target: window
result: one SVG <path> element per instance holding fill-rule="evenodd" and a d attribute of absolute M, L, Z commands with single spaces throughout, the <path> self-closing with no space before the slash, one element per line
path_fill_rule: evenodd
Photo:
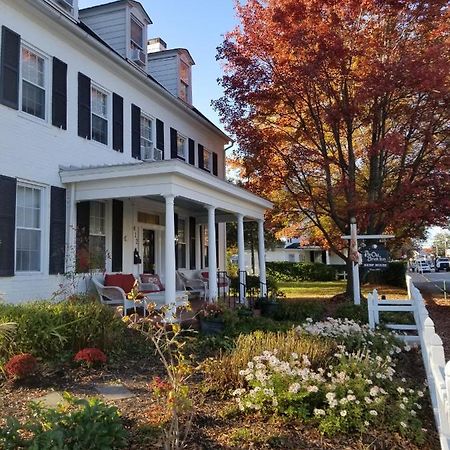
<path fill-rule="evenodd" d="M 22 111 L 42 119 L 46 120 L 46 60 L 35 52 L 24 46 L 22 46 L 21 61 L 22 65 L 21 69 L 22 85 L 21 83 L 22 103 Z"/>
<path fill-rule="evenodd" d="M 177 134 L 177 156 L 181 158 L 185 159 L 186 155 L 186 151 L 187 139 L 179 134 Z"/>
<path fill-rule="evenodd" d="M 16 272 L 37 272 L 41 270 L 42 212 L 42 189 L 37 187 L 32 187 L 21 185 L 17 185 L 16 212 Z"/>
<path fill-rule="evenodd" d="M 178 218 L 178 232 L 176 238 L 176 252 L 177 268 L 186 268 L 186 233 L 185 226 L 186 228 L 186 223 L 185 219 Z"/>
<path fill-rule="evenodd" d="M 180 89 L 180 99 L 181 99 L 186 102 L 188 102 L 188 85 L 182 81 L 181 80 Z"/>
<path fill-rule="evenodd" d="M 141 50 L 143 50 L 143 26 L 136 18 L 132 17 L 131 18 L 131 47 L 132 49 L 137 48 Z"/>
<path fill-rule="evenodd" d="M 93 201 L 90 204 L 89 236 L 90 269 L 104 269 L 105 267 L 106 250 L 105 245 L 106 240 L 105 225 L 105 203 L 101 202 Z"/>
<path fill-rule="evenodd" d="M 91 86 L 91 135 L 93 140 L 108 145 L 108 96 L 106 93 L 94 86 Z"/>
<path fill-rule="evenodd" d="M 145 115 L 141 115 L 141 124 L 140 128 L 141 132 L 141 158 L 144 160 L 151 160 L 156 159 L 154 153 L 154 140 L 153 135 L 154 137 L 153 127 L 154 123 L 153 119 L 152 119 Z"/>
<path fill-rule="evenodd" d="M 212 161 L 211 152 L 206 149 L 204 149 L 203 152 L 203 168 L 208 171 L 211 171 L 212 163 Z"/>

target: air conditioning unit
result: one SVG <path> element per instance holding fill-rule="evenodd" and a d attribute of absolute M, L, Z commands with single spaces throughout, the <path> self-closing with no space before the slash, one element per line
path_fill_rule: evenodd
<path fill-rule="evenodd" d="M 141 66 L 145 66 L 146 64 L 146 55 L 142 50 L 138 49 L 131 49 L 131 55 L 130 59 L 137 64 Z M 62 0 L 60 1 L 64 1 L 66 0 Z"/>
<path fill-rule="evenodd" d="M 141 159 L 145 161 L 159 161 L 163 159 L 162 150 L 160 150 L 156 148 L 141 146 Z"/>
<path fill-rule="evenodd" d="M 61 6 L 67 11 L 72 12 L 73 10 L 73 0 L 56 0 L 56 4 L 57 3 Z"/>
<path fill-rule="evenodd" d="M 163 160 L 163 154 L 162 150 L 155 148 L 153 149 L 154 153 L 154 160 L 160 161 Z"/>

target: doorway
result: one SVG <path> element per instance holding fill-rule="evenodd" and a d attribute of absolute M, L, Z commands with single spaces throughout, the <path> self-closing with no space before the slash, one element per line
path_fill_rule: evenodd
<path fill-rule="evenodd" d="M 142 231 L 142 245 L 143 249 L 142 258 L 142 265 L 143 273 L 148 273 L 155 274 L 155 265 L 156 261 L 155 254 L 155 231 L 151 229 L 145 229 L 145 227 Z"/>

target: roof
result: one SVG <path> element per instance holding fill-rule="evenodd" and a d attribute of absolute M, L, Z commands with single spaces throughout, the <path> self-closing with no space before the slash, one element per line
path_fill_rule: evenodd
<path fill-rule="evenodd" d="M 111 2 L 110 2 L 92 6 L 80 9 L 80 11 L 84 11 L 97 9 L 101 9 L 112 6 L 126 3 L 130 3 L 135 7 L 139 8 L 150 24 L 152 24 L 153 23 L 151 19 L 147 13 L 145 9 L 140 2 L 133 0 L 116 0 Z"/>
<path fill-rule="evenodd" d="M 321 250 L 323 249 L 319 246 L 305 246 L 299 245 L 301 244 L 297 242 L 288 245 L 283 248 L 287 249 L 291 249 L 306 250 Z"/>
<path fill-rule="evenodd" d="M 80 21 L 75 23 L 63 14 L 63 19 L 68 21 L 66 23 L 74 25 L 83 32 L 87 34 L 94 39 L 110 52 L 114 53 L 118 57 L 125 63 L 126 63 L 131 71 L 138 76 L 145 77 L 166 94 L 166 98 L 182 109 L 188 110 L 197 117 L 201 118 L 209 127 L 214 129 L 215 132 L 219 134 L 227 141 L 233 140 L 222 130 L 196 108 L 171 94 L 168 90 L 153 77 L 149 74 L 137 68 L 133 65 L 124 57 L 114 49 L 89 27 L 84 23 Z M 83 9 L 88 9 L 129 1 L 131 1 L 142 6 L 139 2 L 134 2 L 134 0 L 116 0 L 116 1 L 101 5 L 89 7 Z M 44 5 L 51 8 L 56 11 L 58 10 L 51 4 L 31 1 L 29 2 L 38 7 Z"/>
<path fill-rule="evenodd" d="M 184 48 L 174 48 L 170 49 L 167 49 L 156 52 L 154 52 L 148 53 L 148 57 L 152 59 L 154 55 L 157 58 L 161 56 L 162 57 L 165 55 L 177 53 L 186 53 L 190 61 L 190 65 L 195 65 L 195 61 L 193 60 L 192 56 L 188 50 Z"/>

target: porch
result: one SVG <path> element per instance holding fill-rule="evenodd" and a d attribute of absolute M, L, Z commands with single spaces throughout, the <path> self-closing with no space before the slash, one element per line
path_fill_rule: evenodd
<path fill-rule="evenodd" d="M 67 187 L 67 224 L 68 248 L 67 269 L 76 269 L 80 243 L 85 239 L 84 251 L 94 253 L 96 244 L 99 251 L 109 255 L 104 264 L 105 271 L 131 273 L 137 277 L 142 273 L 157 273 L 165 285 L 165 304 L 173 302 L 177 288 L 176 269 L 200 270 L 208 272 L 209 283 L 208 300 L 215 301 L 219 295 L 218 284 L 218 272 L 226 270 L 226 223 L 237 222 L 238 261 L 240 277 L 239 301 L 244 302 L 245 290 L 244 221 L 254 221 L 258 222 L 259 262 L 262 295 L 267 294 L 265 268 L 264 225 L 264 211 L 271 207 L 271 203 L 247 191 L 210 174 L 176 160 L 93 167 L 66 167 L 60 169 L 61 180 Z"/>

